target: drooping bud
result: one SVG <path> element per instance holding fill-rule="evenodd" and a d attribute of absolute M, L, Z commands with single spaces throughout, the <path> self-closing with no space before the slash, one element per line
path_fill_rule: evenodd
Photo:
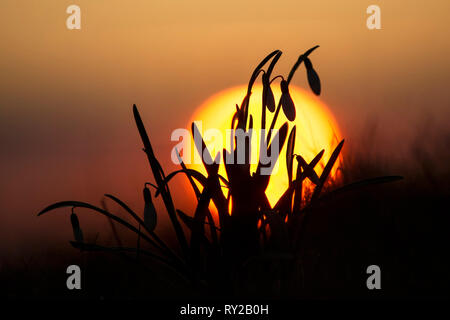
<path fill-rule="evenodd" d="M 307 73 L 308 82 L 311 89 L 316 95 L 320 95 L 321 91 L 321 86 L 320 79 L 317 73 L 314 69 L 310 60 L 310 59 L 305 57 L 304 60 L 305 65 Z"/>
<path fill-rule="evenodd" d="M 294 121 L 296 117 L 296 112 L 294 103 L 290 95 L 288 86 L 287 82 L 283 79 L 280 84 L 282 93 L 281 99 L 281 103 L 283 111 L 285 115 L 289 121 Z"/>
<path fill-rule="evenodd" d="M 319 178 L 311 164 L 309 164 L 305 161 L 301 155 L 297 155 L 297 160 L 300 164 L 303 170 L 303 174 L 312 182 L 316 185 L 320 184 L 320 182 Z"/>
<path fill-rule="evenodd" d="M 264 73 L 262 76 L 263 88 L 263 107 L 267 107 L 270 112 L 274 112 L 275 110 L 275 101 L 273 93 L 271 88 L 268 74 Z"/>

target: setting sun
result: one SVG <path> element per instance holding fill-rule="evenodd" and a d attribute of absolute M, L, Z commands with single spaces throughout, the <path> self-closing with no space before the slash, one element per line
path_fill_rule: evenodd
<path fill-rule="evenodd" d="M 323 148 L 325 151 L 323 156 L 316 168 L 316 172 L 320 175 L 333 150 L 341 139 L 340 131 L 334 117 L 327 107 L 316 97 L 303 89 L 290 85 L 290 92 L 296 107 L 297 116 L 294 122 L 289 122 L 289 130 L 296 124 L 295 154 L 300 154 L 309 163 Z M 201 129 L 204 133 L 207 129 L 218 129 L 223 133 L 224 141 L 209 141 L 205 138 L 206 144 L 213 157 L 226 146 L 225 131 L 230 128 L 231 120 L 236 109 L 236 104 L 240 105 L 247 89 L 245 85 L 224 90 L 212 96 L 199 106 L 189 121 L 188 129 L 193 121 L 201 121 Z M 273 206 L 288 187 L 288 179 L 286 165 L 286 151 L 283 147 L 277 164 L 277 168 L 272 175 L 266 192 L 269 202 Z M 261 107 L 262 85 L 254 85 L 250 101 L 249 112 L 253 115 L 254 128 L 259 130 L 261 121 Z M 194 163 L 188 166 L 207 175 L 203 165 Z M 281 94 L 278 84 L 273 84 L 272 89 L 277 102 Z M 284 122 L 288 121 L 281 112 L 274 128 L 279 128 Z M 331 178 L 335 178 L 341 159 L 338 159 L 336 164 L 331 173 Z M 258 144 L 252 144 L 252 157 L 258 155 Z M 218 173 L 226 177 L 224 166 L 222 162 Z M 267 124 L 272 120 L 273 113 L 267 112 Z M 258 165 L 252 164 L 251 169 L 253 173 Z M 197 150 L 191 149 L 191 155 Z M 294 164 L 294 177 L 296 166 Z M 192 142 L 190 148 L 194 148 Z"/>

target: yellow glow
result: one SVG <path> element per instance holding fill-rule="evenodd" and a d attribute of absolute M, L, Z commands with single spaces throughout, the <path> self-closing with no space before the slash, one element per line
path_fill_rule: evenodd
<path fill-rule="evenodd" d="M 322 159 L 316 167 L 316 171 L 319 176 L 334 149 L 341 139 L 341 135 L 335 120 L 329 109 L 316 97 L 303 89 L 290 85 L 290 93 L 296 107 L 296 119 L 293 123 L 289 123 L 289 134 L 292 127 L 296 124 L 296 137 L 294 153 L 301 155 L 309 163 L 321 150 L 326 149 Z M 193 121 L 202 121 L 202 135 L 209 129 L 219 129 L 223 135 L 223 141 L 208 141 L 205 137 L 205 142 L 213 156 L 226 145 L 226 129 L 230 129 L 232 116 L 236 110 L 236 104 L 240 105 L 247 90 L 247 86 L 238 86 L 222 91 L 209 98 L 196 110 L 188 125 L 189 130 Z M 288 181 L 286 165 L 286 142 L 279 157 L 277 173 L 272 174 L 266 193 L 272 207 L 288 187 Z M 252 92 L 249 112 L 253 117 L 254 129 L 260 129 L 261 119 L 261 107 L 262 85 L 254 85 Z M 281 92 L 278 84 L 273 84 L 272 87 L 276 102 L 278 102 Z M 287 121 L 281 109 L 275 128 L 280 128 L 283 123 Z M 206 171 L 202 164 L 192 164 L 187 167 L 198 170 L 206 175 Z M 270 126 L 273 114 L 267 111 L 266 129 Z M 337 168 L 342 160 L 338 159 L 331 173 L 331 177 L 335 177 Z M 252 147 L 252 156 L 257 155 L 258 143 L 254 143 Z M 225 167 L 221 162 L 219 173 L 226 177 Z M 251 169 L 253 173 L 258 165 L 252 164 Z M 297 164 L 294 159 L 294 178 Z M 197 152 L 193 148 L 190 152 Z"/>

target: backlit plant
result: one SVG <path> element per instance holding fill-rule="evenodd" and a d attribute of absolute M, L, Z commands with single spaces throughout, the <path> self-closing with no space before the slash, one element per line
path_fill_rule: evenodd
<path fill-rule="evenodd" d="M 249 130 L 253 128 L 253 118 L 249 110 L 249 102 L 255 81 L 261 76 L 263 92 L 261 99 L 262 114 L 261 129 L 266 129 L 266 112 L 274 113 L 263 144 L 270 153 L 272 139 L 279 139 L 279 152 L 286 152 L 286 163 L 289 185 L 275 205 L 271 206 L 265 194 L 271 175 L 261 175 L 261 170 L 265 165 L 260 161 L 255 172 L 251 172 L 249 158 L 243 163 L 226 163 L 225 158 L 236 157 L 240 148 L 237 144 L 232 153 L 224 149 L 223 155 L 226 172 L 226 178 L 218 174 L 219 164 L 213 161 L 204 140 L 195 145 L 202 159 L 207 175 L 187 167 L 181 160 L 181 169 L 166 175 L 156 157 L 137 107 L 133 105 L 134 117 L 154 179 L 152 183 L 146 182 L 143 189 L 144 210 L 142 215 L 138 214 L 120 199 L 110 194 L 104 195 L 124 209 L 135 221 L 129 222 L 110 212 L 105 206 L 101 207 L 78 201 L 65 201 L 52 204 L 41 211 L 38 215 L 63 207 L 72 207 L 71 220 L 75 238 L 71 243 L 76 249 L 92 251 L 108 251 L 134 254 L 156 260 L 168 266 L 194 283 L 203 283 L 210 287 L 231 287 L 238 271 L 253 259 L 276 261 L 295 257 L 301 244 L 300 235 L 306 224 L 306 216 L 314 214 L 315 207 L 336 195 L 366 185 L 393 181 L 401 178 L 396 176 L 381 177 L 357 182 L 323 194 L 324 188 L 344 144 L 344 140 L 339 142 L 319 176 L 314 169 L 324 155 L 324 150 L 318 153 L 309 164 L 300 154 L 294 154 L 296 126 L 289 133 L 287 121 L 278 130 L 275 137 L 270 137 L 281 109 L 289 122 L 296 119 L 296 108 L 289 92 L 289 85 L 297 69 L 304 64 L 310 89 L 318 96 L 321 91 L 321 82 L 308 56 L 319 46 L 315 46 L 299 56 L 287 77 L 279 76 L 272 77 L 272 72 L 282 53 L 278 49 L 265 57 L 255 69 L 248 84 L 247 93 L 231 120 L 231 129 Z M 91 212 L 103 214 L 115 223 L 120 224 L 139 237 L 137 247 L 108 247 L 85 242 L 74 208 L 89 208 Z M 171 179 L 179 173 L 185 174 L 194 191 L 197 202 L 195 212 L 189 215 L 176 208 L 168 184 Z M 159 214 L 153 203 L 155 197 L 161 196 L 180 248 L 170 248 L 155 232 Z M 275 79 L 281 79 L 280 83 L 282 95 L 276 104 L 271 86 Z M 313 186 L 310 197 L 304 196 L 304 183 L 307 178 Z M 210 208 L 210 201 L 215 205 L 218 217 L 217 226 Z M 138 244 L 145 240 L 154 250 L 145 250 Z M 200 134 L 197 127 L 192 123 L 192 134 Z M 245 153 L 250 150 L 250 141 L 245 142 Z M 223 184 L 229 191 L 224 192 Z"/>

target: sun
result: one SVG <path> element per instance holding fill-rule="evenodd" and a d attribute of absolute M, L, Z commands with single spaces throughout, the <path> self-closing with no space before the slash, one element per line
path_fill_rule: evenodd
<path fill-rule="evenodd" d="M 294 124 L 296 127 L 295 154 L 300 154 L 307 162 L 311 161 L 323 148 L 325 151 L 323 157 L 316 167 L 317 175 L 321 173 L 332 152 L 341 139 L 340 131 L 333 115 L 324 103 L 312 94 L 298 87 L 290 85 L 290 93 L 296 107 L 297 115 L 295 121 L 289 123 L 289 133 Z M 201 104 L 195 111 L 186 128 L 191 128 L 191 123 L 201 121 L 200 125 L 202 133 L 209 129 L 217 129 L 223 133 L 223 141 L 204 140 L 213 157 L 226 146 L 226 130 L 230 129 L 232 116 L 236 110 L 236 104 L 240 105 L 248 87 L 243 85 L 224 90 L 212 96 Z M 288 187 L 288 178 L 286 166 L 286 149 L 284 145 L 278 160 L 277 168 L 272 175 L 266 193 L 269 202 L 273 206 Z M 261 109 L 262 85 L 255 85 L 252 90 L 249 108 L 249 113 L 253 116 L 254 129 L 259 129 L 261 121 Z M 336 180 L 337 170 L 343 160 L 339 157 L 330 175 L 331 179 Z M 274 128 L 280 128 L 283 123 L 288 121 L 281 111 Z M 206 175 L 206 171 L 202 164 L 194 163 L 187 166 L 199 171 Z M 282 92 L 278 85 L 271 85 L 277 103 Z M 267 111 L 267 127 L 269 127 L 274 114 Z M 258 142 L 252 145 L 252 156 L 258 154 Z M 222 162 L 218 173 L 226 177 L 225 167 Z M 191 142 L 191 154 L 195 153 L 193 140 Z M 252 173 L 256 170 L 256 164 L 251 164 Z M 295 174 L 296 163 L 294 160 L 294 178 Z"/>

